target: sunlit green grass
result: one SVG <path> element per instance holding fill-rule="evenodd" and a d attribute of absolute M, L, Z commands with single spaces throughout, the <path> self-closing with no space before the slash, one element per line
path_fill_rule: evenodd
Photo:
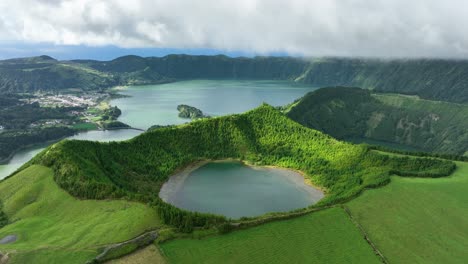
<path fill-rule="evenodd" d="M 198 240 L 194 239 L 184 239 L 167 242 L 160 246 L 169 263 L 379 263 L 379 259 L 374 254 L 371 248 L 362 237 L 358 230 L 352 223 L 342 208 L 332 208 L 293 219 L 265 224 L 260 226 L 223 235 Z"/>
<path fill-rule="evenodd" d="M 468 163 L 459 162 L 457 170 L 452 176 L 434 179 L 392 177 L 390 184 L 382 188 L 366 191 L 359 197 L 347 204 L 353 215 L 369 234 L 370 237 L 390 263 L 468 263 Z"/>
<path fill-rule="evenodd" d="M 142 233 L 146 230 L 155 228 L 160 225 L 156 211 L 142 204 L 118 200 L 112 201 L 79 200 L 71 196 L 57 186 L 53 179 L 52 171 L 45 167 L 35 165 L 0 183 L 0 198 L 3 202 L 5 212 L 9 217 L 11 223 L 0 230 L 0 238 L 13 234 L 18 235 L 18 240 L 14 243 L 0 246 L 0 252 L 17 252 L 12 254 L 12 263 L 83 263 L 96 255 L 97 249 L 102 245 L 128 240 Z"/>
<path fill-rule="evenodd" d="M 74 130 L 75 129 L 82 130 L 96 130 L 98 128 L 96 124 L 92 123 L 80 123 L 73 125 Z"/>

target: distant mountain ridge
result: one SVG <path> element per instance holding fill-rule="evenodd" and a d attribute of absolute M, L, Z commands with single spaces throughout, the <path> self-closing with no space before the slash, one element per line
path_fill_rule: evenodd
<path fill-rule="evenodd" d="M 58 90 L 77 88 L 86 90 L 103 89 L 119 85 L 154 84 L 189 79 L 255 79 L 288 80 L 316 86 L 356 86 L 381 92 L 389 92 L 416 95 L 426 99 L 439 100 L 464 103 L 468 102 L 468 60 L 418 59 L 395 59 L 391 60 L 344 58 L 315 58 L 311 59 L 290 57 L 259 57 L 249 58 L 241 57 L 233 58 L 222 55 L 213 56 L 169 55 L 162 57 L 143 57 L 128 55 L 109 61 L 81 60 L 58 61 L 48 56 L 44 56 L 0 61 L 0 93 Z"/>

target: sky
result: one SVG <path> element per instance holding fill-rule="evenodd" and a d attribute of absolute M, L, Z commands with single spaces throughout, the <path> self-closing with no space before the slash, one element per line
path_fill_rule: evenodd
<path fill-rule="evenodd" d="M 230 56 L 246 56 L 265 55 L 371 57 L 396 58 L 418 58 L 423 57 L 468 59 L 468 1 L 464 0 L 237 0 L 44 0 L 0 0 L 0 58 L 22 57 L 46 54 L 61 59 L 81 59 L 85 58 L 105 60 L 128 54 L 144 56 L 162 56 L 172 53 L 201 54 L 226 54 Z"/>

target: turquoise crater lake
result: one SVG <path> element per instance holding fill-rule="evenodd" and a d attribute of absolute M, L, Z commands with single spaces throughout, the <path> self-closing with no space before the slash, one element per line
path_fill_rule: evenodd
<path fill-rule="evenodd" d="M 186 210 L 223 215 L 229 218 L 252 217 L 271 212 L 284 212 L 306 207 L 315 203 L 324 196 L 323 192 L 306 184 L 302 175 L 295 171 L 279 168 L 248 166 L 240 162 L 230 161 L 217 161 L 191 166 L 170 177 L 161 189 L 159 196 L 165 201 L 173 205 Z"/>

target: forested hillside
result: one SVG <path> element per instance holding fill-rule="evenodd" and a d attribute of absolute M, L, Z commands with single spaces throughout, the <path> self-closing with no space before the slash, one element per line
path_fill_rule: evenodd
<path fill-rule="evenodd" d="M 468 61 L 464 60 L 417 59 L 411 60 L 395 60 L 328 58 L 313 59 L 286 57 L 277 57 L 233 58 L 221 55 L 213 56 L 170 55 L 163 57 L 152 57 L 124 56 L 111 61 L 78 60 L 72 61 L 58 61 L 47 56 L 0 61 L 0 92 L 19 92 L 45 90 L 61 90 L 71 88 L 78 88 L 86 90 L 103 89 L 118 85 L 143 84 L 154 84 L 189 79 L 265 79 L 288 80 L 319 86 L 357 86 L 378 91 L 417 95 L 422 98 L 456 102 L 468 102 Z"/>
<path fill-rule="evenodd" d="M 363 138 L 401 144 L 421 150 L 432 152 L 462 155 L 468 151 L 468 118 L 468 105 L 423 100 L 412 96 L 385 94 L 373 94 L 368 90 L 345 87 L 328 87 L 309 93 L 293 106 L 288 113 L 289 117 L 304 125 L 324 132 L 340 139 L 350 139 Z"/>
<path fill-rule="evenodd" d="M 63 141 L 48 148 L 26 165 L 39 164 L 53 168 L 56 182 L 71 194 L 78 197 L 93 199 L 124 198 L 152 203 L 157 206 L 159 212 L 166 223 L 181 227 L 184 230 L 191 230 L 192 226 L 205 226 L 222 220 L 205 215 L 189 213 L 175 208 L 161 201 L 157 195 L 161 186 L 175 170 L 200 159 L 216 159 L 235 158 L 261 165 L 275 165 L 304 171 L 314 183 L 326 189 L 327 195 L 318 205 L 325 205 L 349 199 L 360 192 L 366 187 L 378 186 L 388 183 L 390 174 L 408 175 L 424 177 L 438 177 L 450 174 L 456 166 L 452 162 L 423 158 L 411 158 L 389 157 L 369 150 L 365 147 L 338 141 L 318 131 L 307 128 L 292 121 L 271 106 L 265 105 L 244 114 L 200 120 L 181 126 L 164 127 L 143 134 L 129 141 L 121 142 L 102 143 L 87 141 Z"/>

